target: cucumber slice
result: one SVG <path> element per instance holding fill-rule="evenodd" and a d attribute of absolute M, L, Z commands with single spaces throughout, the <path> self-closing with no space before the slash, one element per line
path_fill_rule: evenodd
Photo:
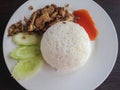
<path fill-rule="evenodd" d="M 10 57 L 19 61 L 20 60 L 27 60 L 35 57 L 39 55 L 40 55 L 40 48 L 36 45 L 34 46 L 19 46 L 13 50 L 10 54 Z"/>
<path fill-rule="evenodd" d="M 21 33 L 17 33 L 19 34 L 14 35 L 12 38 L 15 43 L 19 45 L 35 45 L 40 43 L 41 37 L 39 35 L 35 34 Z"/>
<path fill-rule="evenodd" d="M 43 59 L 42 61 L 39 57 L 38 59 L 34 58 L 33 60 L 24 60 L 17 63 L 12 69 L 12 75 L 15 79 L 20 80 L 26 79 L 35 74 L 40 70 L 43 64 Z"/>

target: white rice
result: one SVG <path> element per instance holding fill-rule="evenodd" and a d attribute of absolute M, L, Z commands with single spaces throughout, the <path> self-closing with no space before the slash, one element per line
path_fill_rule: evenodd
<path fill-rule="evenodd" d="M 59 71 L 72 71 L 77 69 L 83 66 L 88 60 L 91 50 L 91 44 L 88 35 L 84 29 L 84 28 L 77 24 L 72 22 L 67 22 L 65 23 L 61 22 L 60 22 L 53 25 L 45 32 L 41 41 L 41 50 L 44 60 L 51 66 Z"/>

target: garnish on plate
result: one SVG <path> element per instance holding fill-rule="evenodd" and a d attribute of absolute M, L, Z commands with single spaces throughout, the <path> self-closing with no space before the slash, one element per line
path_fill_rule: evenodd
<path fill-rule="evenodd" d="M 79 10 L 75 10 L 73 13 L 73 15 L 77 18 L 76 23 L 77 23 L 82 26 L 83 26 L 87 33 L 88 33 L 90 40 L 92 40 L 92 41 L 96 39 L 98 35 L 98 31 L 92 18 L 90 14 L 87 10 L 83 9 Z"/>

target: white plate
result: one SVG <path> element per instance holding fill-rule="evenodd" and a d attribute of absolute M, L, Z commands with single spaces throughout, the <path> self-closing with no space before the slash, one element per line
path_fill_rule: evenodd
<path fill-rule="evenodd" d="M 30 0 L 25 3 L 14 13 L 9 22 L 6 28 L 4 36 L 3 45 L 3 50 L 6 63 L 9 70 L 11 70 L 12 66 L 14 66 L 15 62 L 9 58 L 9 52 L 15 48 L 15 46 L 11 39 L 11 37 L 7 37 L 8 31 L 8 27 L 19 20 L 23 20 L 24 16 L 29 17 L 32 13 L 33 11 L 37 10 L 37 9 L 45 6 L 45 5 L 53 3 L 58 5 L 60 6 L 64 6 L 64 5 L 69 3 L 70 5 L 70 10 L 85 9 L 87 9 L 90 13 L 96 24 L 96 28 L 97 27 L 99 31 L 99 35 L 95 42 L 94 41 L 95 47 L 94 45 L 94 50 L 90 59 L 88 63 L 82 68 L 78 71 L 73 73 L 66 74 L 62 74 L 58 73 L 48 66 L 47 65 L 36 75 L 31 78 L 27 79 L 29 80 L 18 81 L 23 87 L 29 90 L 92 90 L 99 86 L 108 76 L 110 73 L 115 63 L 117 55 L 118 49 L 118 42 L 116 32 L 113 24 L 111 20 L 104 10 L 97 4 L 94 1 L 90 0 L 60 0 L 62 1 L 54 0 Z M 28 8 L 30 5 L 34 6 L 34 10 L 32 11 L 28 10 Z"/>

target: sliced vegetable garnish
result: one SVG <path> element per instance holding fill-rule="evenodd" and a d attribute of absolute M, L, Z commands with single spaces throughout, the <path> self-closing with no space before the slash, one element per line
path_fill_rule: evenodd
<path fill-rule="evenodd" d="M 19 46 L 13 50 L 10 54 L 10 57 L 14 58 L 12 59 L 21 60 L 27 60 L 35 57 L 39 55 L 40 55 L 40 51 L 39 47 L 35 45 L 36 46 Z"/>
<path fill-rule="evenodd" d="M 42 61 L 40 57 L 36 57 L 38 58 L 34 58 L 33 60 L 24 60 L 17 63 L 12 69 L 12 75 L 15 79 L 20 80 L 26 79 L 27 78 L 35 74 L 39 71 L 43 64 L 43 59 Z"/>
<path fill-rule="evenodd" d="M 14 34 L 13 38 L 12 38 L 15 43 L 19 45 L 35 45 L 40 43 L 40 37 L 41 39 L 40 35 L 34 34 L 23 33 L 19 33 L 15 35 Z"/>

